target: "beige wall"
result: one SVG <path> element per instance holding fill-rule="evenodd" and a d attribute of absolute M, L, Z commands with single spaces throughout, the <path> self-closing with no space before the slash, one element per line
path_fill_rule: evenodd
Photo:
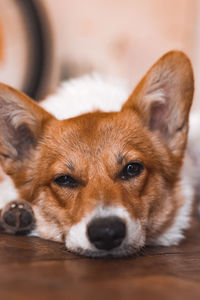
<path fill-rule="evenodd" d="M 50 14 L 56 36 L 57 54 L 57 58 L 65 70 L 65 76 L 74 76 L 92 70 L 98 71 L 104 73 L 128 78 L 134 84 L 137 82 L 151 64 L 161 55 L 165 52 L 172 49 L 180 49 L 186 52 L 191 58 L 194 65 L 197 83 L 200 79 L 200 24 L 199 20 L 200 4 L 200 0 L 56 0 L 43 0 Z"/>

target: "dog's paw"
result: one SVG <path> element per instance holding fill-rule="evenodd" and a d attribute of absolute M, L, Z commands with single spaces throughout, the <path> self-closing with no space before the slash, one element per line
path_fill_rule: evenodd
<path fill-rule="evenodd" d="M 34 214 L 32 209 L 29 203 L 23 200 L 16 200 L 7 204 L 3 209 L 1 213 L 1 226 L 5 232 L 13 234 L 25 234 L 32 230 L 34 227 L 35 223 Z"/>

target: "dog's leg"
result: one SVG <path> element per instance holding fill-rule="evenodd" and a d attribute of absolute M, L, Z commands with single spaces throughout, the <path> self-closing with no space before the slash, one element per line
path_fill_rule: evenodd
<path fill-rule="evenodd" d="M 8 233 L 15 234 L 19 233 L 24 234 L 28 233 L 34 228 L 35 224 L 34 214 L 30 204 L 23 200 L 19 200 L 18 192 L 15 187 L 10 177 L 6 175 L 0 167 L 0 224 L 0 229 Z M 12 201 L 16 198 L 17 200 Z"/>
<path fill-rule="evenodd" d="M 24 234 L 28 233 L 32 230 L 34 229 L 35 224 L 35 220 L 33 211 L 30 204 L 27 202 L 23 200 L 14 200 L 16 201 L 9 202 L 0 212 L 0 225 L 3 230 L 8 233 L 15 234 Z"/>

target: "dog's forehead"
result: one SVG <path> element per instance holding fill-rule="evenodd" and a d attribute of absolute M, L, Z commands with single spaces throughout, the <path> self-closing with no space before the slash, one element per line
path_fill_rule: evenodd
<path fill-rule="evenodd" d="M 97 112 L 89 113 L 72 119 L 63 121 L 61 126 L 62 126 L 63 137 L 64 137 L 68 144 L 74 145 L 76 140 L 78 144 L 87 145 L 93 149 L 100 146 L 104 148 L 114 146 L 116 142 L 118 144 L 122 143 L 123 144 L 136 140 L 141 139 L 141 133 L 142 127 L 139 119 L 137 115 L 133 113 L 121 113 L 115 112 L 111 113 Z"/>
<path fill-rule="evenodd" d="M 75 161 L 87 159 L 88 160 L 94 159 L 98 161 L 101 157 L 109 160 L 115 158 L 120 162 L 126 153 L 130 151 L 143 152 L 143 148 L 149 148 L 148 146 L 149 139 L 145 138 L 146 132 L 137 115 L 133 113 L 116 113 L 118 112 L 111 113 L 95 112 L 82 115 L 78 117 L 66 120 L 60 121 L 56 124 L 55 129 L 51 126 L 46 143 L 51 150 L 50 153 L 55 153 L 56 157 L 67 157 L 72 160 Z"/>
<path fill-rule="evenodd" d="M 66 133 L 71 127 L 72 131 L 74 128 L 74 133 L 78 133 L 85 137 L 89 139 L 92 139 L 97 136 L 99 140 L 104 136 L 115 138 L 115 132 L 122 133 L 125 137 L 125 132 L 131 132 L 134 130 L 138 129 L 139 120 L 136 114 L 132 113 L 127 113 L 117 112 L 107 113 L 98 111 L 92 113 L 84 114 L 72 119 L 68 120 L 64 120 L 63 124 L 64 128 L 66 125 Z"/>

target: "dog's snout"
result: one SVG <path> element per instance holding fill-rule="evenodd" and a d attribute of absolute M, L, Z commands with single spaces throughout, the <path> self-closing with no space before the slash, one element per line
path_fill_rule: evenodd
<path fill-rule="evenodd" d="M 124 222 L 118 217 L 105 217 L 107 218 L 102 218 L 94 219 L 88 226 L 88 236 L 91 243 L 97 248 L 103 250 L 110 250 L 119 246 L 122 242 L 125 237 L 126 233 L 126 227 Z"/>

